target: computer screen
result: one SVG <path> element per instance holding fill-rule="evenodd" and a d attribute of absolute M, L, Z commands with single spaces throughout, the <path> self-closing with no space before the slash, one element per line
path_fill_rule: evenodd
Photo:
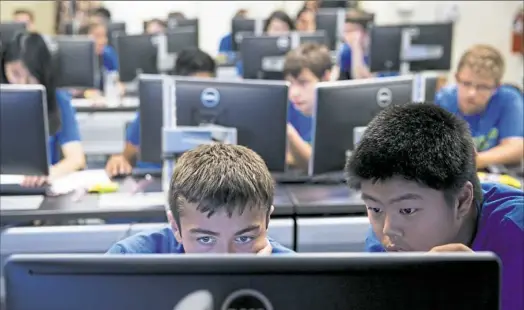
<path fill-rule="evenodd" d="M 57 87 L 75 87 L 98 88 L 98 82 L 101 75 L 98 64 L 98 57 L 96 54 L 94 41 L 86 37 L 57 36 L 54 41 L 57 45 L 57 50 L 54 59 L 56 63 L 54 64 L 57 74 Z"/>
<path fill-rule="evenodd" d="M 451 62 L 452 43 L 453 33 L 453 24 L 449 23 L 442 24 L 399 25 L 391 26 L 381 26 L 371 27 L 370 39 L 371 43 L 370 48 L 370 70 L 373 72 L 397 72 L 401 70 L 402 56 L 401 58 L 402 38 L 403 31 L 409 31 L 413 34 L 412 45 L 419 45 L 411 50 L 409 57 L 419 58 L 430 52 L 436 52 L 439 57 L 435 59 L 427 60 L 417 60 L 409 62 L 409 72 L 417 72 L 433 70 L 449 70 Z M 431 47 L 432 51 L 422 48 L 422 46 Z"/>
<path fill-rule="evenodd" d="M 115 45 L 115 37 L 119 34 L 123 35 L 126 34 L 126 26 L 125 22 L 111 22 L 107 24 L 107 31 L 108 43 L 109 45 L 114 47 Z"/>
<path fill-rule="evenodd" d="M 175 83 L 176 109 L 177 126 L 198 126 L 202 124 L 214 124 L 237 129 L 237 143 L 250 148 L 259 154 L 265 161 L 271 172 L 283 172 L 285 168 L 286 136 L 288 99 L 288 86 L 286 82 L 252 81 L 228 81 L 212 79 L 199 79 L 188 78 L 184 79 L 177 79 Z"/>
<path fill-rule="evenodd" d="M 146 34 L 134 35 L 121 35 L 117 34 L 115 42 L 118 55 L 120 80 L 123 82 L 128 82 L 132 81 L 140 74 L 158 74 L 157 61 L 157 49 L 154 43 L 154 36 Z"/>
<path fill-rule="evenodd" d="M 91 254 L 63 255 L 44 254 L 36 255 L 12 255 L 5 265 L 6 302 L 8 310 L 70 310 L 116 309 L 137 310 L 151 309 L 180 310 L 216 310 L 229 309 L 299 310 L 310 309 L 337 310 L 443 309 L 450 310 L 479 309 L 499 309 L 500 292 L 500 265 L 497 257 L 491 253 L 454 253 L 450 254 L 408 253 L 374 253 L 334 254 L 328 253 L 266 256 L 246 255 L 165 255 L 95 255 Z"/>
<path fill-rule="evenodd" d="M 264 20 L 258 19 L 234 18 L 233 17 L 231 26 L 232 48 L 233 51 L 239 51 L 241 43 L 244 37 L 249 36 L 258 36 L 262 35 L 263 31 L 263 26 Z"/>
<path fill-rule="evenodd" d="M 436 94 L 440 76 L 435 74 L 431 74 L 433 75 L 426 75 L 424 76 L 425 80 L 425 102 L 434 102 L 435 100 L 435 96 Z"/>
<path fill-rule="evenodd" d="M 308 173 L 310 176 L 343 170 L 346 159 L 346 151 L 354 149 L 353 129 L 357 127 L 364 127 L 383 109 L 391 105 L 397 105 L 406 104 L 412 100 L 413 76 L 401 76 L 376 79 L 330 82 L 318 84 L 317 91 L 316 108 L 313 115 L 312 144 L 313 153 L 309 163 Z"/>
<path fill-rule="evenodd" d="M 308 42 L 314 42 L 322 44 L 327 44 L 326 31 L 318 31 L 313 33 L 300 33 L 294 32 L 288 35 L 276 36 L 248 36 L 244 37 L 241 43 L 240 49 L 243 66 L 243 79 L 250 79 L 282 80 L 283 76 L 282 72 L 284 64 L 285 56 L 289 51 L 303 43 Z"/>
<path fill-rule="evenodd" d="M 49 175 L 48 148 L 48 138 L 49 134 L 48 127 L 46 96 L 45 88 L 40 85 L 20 85 L 0 84 L 0 174 L 33 175 Z"/>
<path fill-rule="evenodd" d="M 23 23 L 11 22 L 4 22 L 0 23 L 0 46 L 5 46 L 12 40 L 16 33 L 25 31 L 26 27 L 27 26 Z"/>
<path fill-rule="evenodd" d="M 160 75 L 141 75 L 139 78 L 138 90 L 140 119 L 140 152 L 139 156 L 141 161 L 162 164 L 162 143 L 163 111 L 163 85 L 164 77 Z"/>
<path fill-rule="evenodd" d="M 341 42 L 341 38 L 345 19 L 345 10 L 335 9 L 319 9 L 316 14 L 316 20 L 317 30 L 325 30 L 328 42 L 328 46 L 331 51 L 337 51 L 339 42 Z"/>
<path fill-rule="evenodd" d="M 181 27 L 185 28 L 189 27 L 193 28 L 196 34 L 196 41 L 199 42 L 199 20 L 197 19 L 183 19 L 171 18 L 167 20 L 168 29 L 172 29 L 174 30 Z"/>
<path fill-rule="evenodd" d="M 172 54 L 176 54 L 187 48 L 198 48 L 198 34 L 195 27 L 191 27 L 178 27 L 174 29 L 170 30 L 166 32 L 168 53 Z"/>

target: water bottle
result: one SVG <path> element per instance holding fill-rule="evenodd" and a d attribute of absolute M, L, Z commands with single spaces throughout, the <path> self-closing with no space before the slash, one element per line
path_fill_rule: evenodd
<path fill-rule="evenodd" d="M 104 94 L 106 101 L 108 107 L 112 107 L 119 106 L 121 102 L 120 91 L 118 85 L 119 76 L 117 71 L 108 71 L 105 73 L 104 86 Z"/>

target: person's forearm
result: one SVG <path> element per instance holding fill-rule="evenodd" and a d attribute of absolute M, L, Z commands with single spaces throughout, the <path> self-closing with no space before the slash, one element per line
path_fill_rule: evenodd
<path fill-rule="evenodd" d="M 352 51 L 351 71 L 353 79 L 361 79 L 368 78 L 372 77 L 372 75 L 367 67 L 367 66 L 364 61 L 364 54 L 362 49 L 360 48 L 354 48 Z"/>
<path fill-rule="evenodd" d="M 127 141 L 124 150 L 122 154 L 126 160 L 130 163 L 134 163 L 136 160 L 136 159 L 138 152 L 138 148 L 132 144 L 128 142 Z"/>
<path fill-rule="evenodd" d="M 505 145 L 502 144 L 495 147 L 486 151 L 479 152 L 476 159 L 477 169 L 483 169 L 491 165 L 517 164 L 523 159 L 524 153 L 524 141 L 514 143 Z"/>
<path fill-rule="evenodd" d="M 289 138 L 288 144 L 288 148 L 290 152 L 293 159 L 293 163 L 298 167 L 303 169 L 307 169 L 309 161 L 311 157 L 312 150 L 310 145 L 303 140 L 298 134 L 292 134 Z"/>
<path fill-rule="evenodd" d="M 60 177 L 65 175 L 85 168 L 86 163 L 84 157 L 77 158 L 65 158 L 60 161 L 54 165 L 50 169 L 50 179 Z"/>

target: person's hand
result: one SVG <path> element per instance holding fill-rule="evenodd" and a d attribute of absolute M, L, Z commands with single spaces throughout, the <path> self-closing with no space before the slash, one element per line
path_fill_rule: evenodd
<path fill-rule="evenodd" d="M 263 255 L 264 256 L 273 254 L 272 253 L 272 247 L 269 241 L 270 240 L 266 240 L 266 244 L 265 247 L 260 250 L 255 254 L 259 255 Z"/>
<path fill-rule="evenodd" d="M 105 99 L 103 95 L 100 90 L 96 89 L 89 89 L 84 91 L 84 98 L 92 101 L 92 104 L 96 106 L 104 105 L 105 103 Z"/>
<path fill-rule="evenodd" d="M 123 175 L 130 174 L 132 171 L 132 167 L 128 160 L 122 155 L 113 155 L 108 161 L 105 168 L 106 172 L 110 177 L 118 175 Z"/>
<path fill-rule="evenodd" d="M 448 244 L 434 247 L 428 252 L 435 253 L 456 252 L 472 252 L 474 251 L 465 245 L 460 243 L 451 243 L 453 244 Z"/>
<path fill-rule="evenodd" d="M 26 187 L 31 187 L 31 188 L 44 186 L 47 182 L 48 184 L 48 177 L 46 176 L 25 176 L 21 184 L 21 186 Z"/>
<path fill-rule="evenodd" d="M 355 30 L 353 31 L 349 31 L 344 33 L 344 38 L 346 42 L 351 48 L 352 49 L 361 48 L 363 39 L 363 35 L 362 31 Z"/>

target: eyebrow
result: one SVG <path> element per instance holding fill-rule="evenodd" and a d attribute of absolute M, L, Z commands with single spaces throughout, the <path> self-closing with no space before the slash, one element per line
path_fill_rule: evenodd
<path fill-rule="evenodd" d="M 422 200 L 422 196 L 412 193 L 407 193 L 392 199 L 388 201 L 391 204 L 397 203 L 406 200 Z M 377 202 L 381 202 L 376 198 L 370 195 L 363 193 L 362 192 L 361 197 L 362 199 Z"/>
<path fill-rule="evenodd" d="M 235 233 L 236 236 L 240 235 L 257 230 L 260 228 L 260 225 L 252 225 L 250 226 L 245 228 Z"/>
<path fill-rule="evenodd" d="M 190 233 L 195 234 L 203 234 L 215 236 L 219 236 L 220 235 L 219 233 L 204 229 L 198 228 L 192 228 L 191 230 L 190 228 Z"/>

